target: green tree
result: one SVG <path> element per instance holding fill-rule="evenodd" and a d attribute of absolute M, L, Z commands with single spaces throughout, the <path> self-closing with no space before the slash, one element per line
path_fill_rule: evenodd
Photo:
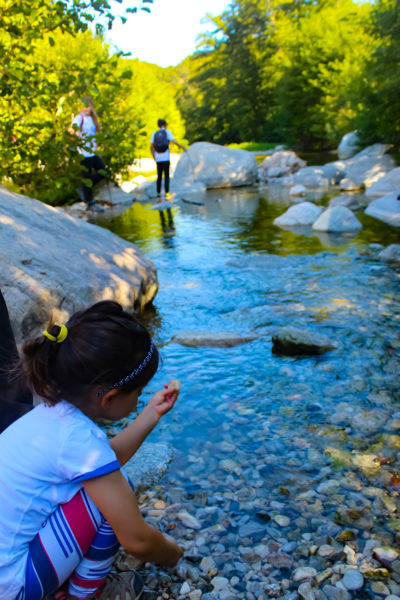
<path fill-rule="evenodd" d="M 400 0 L 380 0 L 373 9 L 372 18 L 371 32 L 375 37 L 377 46 L 367 62 L 360 85 L 358 89 L 359 109 L 355 123 L 361 139 L 365 144 L 380 141 L 391 143 L 400 149 L 400 98 L 399 91 L 400 69 Z"/>
<path fill-rule="evenodd" d="M 157 127 L 158 118 L 164 118 L 177 139 L 184 140 L 185 132 L 184 123 L 175 99 L 174 68 L 165 69 L 156 65 L 141 62 L 137 60 L 124 59 L 123 63 L 132 71 L 132 78 L 129 84 L 128 100 L 130 115 L 130 122 L 136 122 L 140 127 L 140 134 L 137 138 L 136 157 L 148 157 L 150 153 L 150 136 Z"/>
<path fill-rule="evenodd" d="M 87 31 L 90 24 L 95 25 L 99 33 L 114 20 L 108 1 L 103 0 L 77 1 L 27 0 L 0 0 L 0 180 L 13 182 L 20 190 L 54 203 L 65 201 L 71 193 L 80 176 L 79 157 L 76 151 L 77 141 L 66 133 L 73 109 L 77 109 L 80 95 L 90 93 L 97 102 L 103 125 L 103 141 L 114 147 L 109 164 L 112 173 L 132 160 L 138 126 L 132 126 L 128 132 L 124 125 L 123 104 L 124 94 L 130 90 L 124 85 L 132 71 L 119 66 L 119 56 L 111 57 L 100 37 Z M 138 9 L 134 6 L 127 9 L 133 11 Z"/>
<path fill-rule="evenodd" d="M 293 19 L 293 14 L 282 15 L 277 23 L 277 33 L 282 49 L 282 75 L 276 89 L 279 107 L 277 118 L 282 135 L 288 142 L 304 149 L 321 149 L 335 146 L 343 134 L 348 131 L 355 116 L 357 108 L 352 91 L 356 82 L 365 68 L 365 64 L 373 46 L 373 40 L 367 30 L 370 7 L 367 5 L 359 6 L 351 0 L 340 0 L 333 2 L 327 0 L 308 7 L 306 12 Z"/>
<path fill-rule="evenodd" d="M 272 0 L 234 0 L 228 8 L 221 16 L 208 19 L 214 26 L 214 30 L 201 39 L 198 53 L 190 61 L 180 67 L 180 76 L 187 72 L 189 89 L 178 100 L 188 127 L 188 135 L 221 143 L 236 142 L 246 139 L 259 140 L 265 135 L 271 103 L 271 85 L 265 85 L 264 66 L 270 54 L 275 52 L 273 37 L 273 15 Z M 193 128 L 189 135 L 189 127 Z"/>

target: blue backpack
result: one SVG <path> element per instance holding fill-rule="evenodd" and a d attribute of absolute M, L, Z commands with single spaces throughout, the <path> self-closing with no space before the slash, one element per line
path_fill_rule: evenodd
<path fill-rule="evenodd" d="M 153 144 L 155 149 L 157 153 L 162 153 L 167 151 L 169 147 L 169 142 L 166 129 L 162 128 L 155 133 Z"/>

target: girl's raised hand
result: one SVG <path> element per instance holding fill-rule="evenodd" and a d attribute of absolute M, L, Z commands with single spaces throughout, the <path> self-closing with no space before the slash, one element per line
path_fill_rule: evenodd
<path fill-rule="evenodd" d="M 171 410 L 175 403 L 178 397 L 180 389 L 180 384 L 179 380 L 171 380 L 168 385 L 164 383 L 164 389 L 159 391 L 151 398 L 146 407 L 146 409 L 154 411 L 159 418 L 164 415 Z"/>

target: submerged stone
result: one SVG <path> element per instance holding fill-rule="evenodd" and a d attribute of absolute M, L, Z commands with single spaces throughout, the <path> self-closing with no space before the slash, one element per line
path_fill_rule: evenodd
<path fill-rule="evenodd" d="M 278 354 L 294 355 L 309 354 L 322 354 L 334 349 L 338 346 L 326 336 L 309 329 L 302 329 L 295 327 L 289 326 L 277 330 L 272 336 L 272 340 L 273 344 L 272 351 Z"/>
<path fill-rule="evenodd" d="M 253 341 L 258 336 L 252 335 L 244 335 L 228 332 L 206 333 L 191 331 L 186 331 L 174 336 L 171 341 L 182 345 L 192 347 L 204 346 L 228 348 Z"/>

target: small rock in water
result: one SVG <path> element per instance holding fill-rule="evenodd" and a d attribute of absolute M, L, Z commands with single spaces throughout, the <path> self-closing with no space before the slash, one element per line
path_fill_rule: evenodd
<path fill-rule="evenodd" d="M 358 571 L 354 569 L 351 569 L 346 572 L 343 577 L 341 581 L 344 586 L 347 590 L 353 590 L 351 591 L 357 590 L 362 588 L 364 584 L 364 578 L 362 574 Z"/>
<path fill-rule="evenodd" d="M 216 565 L 212 557 L 206 557 L 201 560 L 200 565 L 201 569 L 206 573 L 211 576 L 213 576 L 217 575 L 218 571 L 216 567 Z"/>
<path fill-rule="evenodd" d="M 185 581 L 182 585 L 179 593 L 182 595 L 186 595 L 190 592 L 190 588 L 189 584 Z"/>
<path fill-rule="evenodd" d="M 293 580 L 297 582 L 297 581 L 301 581 L 307 579 L 314 578 L 317 574 L 317 570 L 311 567 L 300 567 L 296 569 L 295 570 L 293 574 Z"/>
<path fill-rule="evenodd" d="M 303 354 L 318 355 L 327 352 L 338 347 L 326 336 L 308 329 L 301 329 L 296 327 L 288 326 L 276 331 L 272 336 L 273 347 L 272 350 L 275 353 L 289 355 L 299 355 Z"/>
<path fill-rule="evenodd" d="M 216 592 L 220 591 L 224 589 L 228 586 L 229 582 L 227 578 L 223 577 L 215 576 L 211 581 L 211 583 L 213 587 Z"/>
<path fill-rule="evenodd" d="M 287 527 L 290 523 L 290 519 L 286 516 L 278 514 L 273 517 L 273 519 L 276 523 L 282 527 Z"/>
<path fill-rule="evenodd" d="M 396 549 L 388 547 L 375 547 L 372 553 L 375 558 L 384 564 L 388 563 L 393 561 L 399 557 L 399 553 Z"/>
<path fill-rule="evenodd" d="M 176 517 L 180 519 L 181 521 L 185 526 L 186 527 L 194 529 L 198 529 L 202 528 L 200 523 L 196 518 L 185 511 L 182 511 L 178 513 L 177 512 Z"/>

